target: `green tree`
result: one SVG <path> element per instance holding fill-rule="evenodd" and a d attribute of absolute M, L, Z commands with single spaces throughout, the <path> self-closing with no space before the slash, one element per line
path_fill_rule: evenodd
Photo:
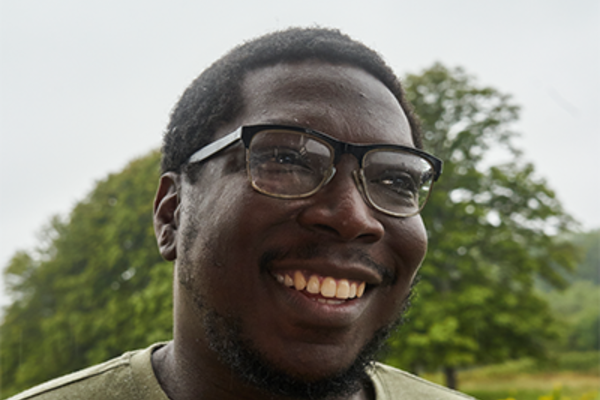
<path fill-rule="evenodd" d="M 108 359 L 131 349 L 143 347 L 155 341 L 168 339 L 172 336 L 171 264 L 163 262 L 156 248 L 152 225 L 152 201 L 159 173 L 158 167 L 159 153 L 154 153 L 134 161 L 121 172 L 99 182 L 89 196 L 75 206 L 68 218 L 62 219 L 54 217 L 44 232 L 40 250 L 29 252 L 17 252 L 4 271 L 8 291 L 14 301 L 6 310 L 0 330 L 0 356 L 2 396 L 11 394 L 46 380 Z"/>
<path fill-rule="evenodd" d="M 560 323 L 561 331 L 561 349 L 565 351 L 600 351 L 600 229 L 588 232 L 580 233 L 568 237 L 581 251 L 581 260 L 573 273 L 565 276 L 571 283 L 569 287 L 563 290 L 543 290 L 543 294 Z M 546 285 L 540 285 L 543 289 Z"/>
<path fill-rule="evenodd" d="M 583 255 L 582 260 L 578 265 L 574 275 L 570 278 L 574 281 L 583 280 L 591 282 L 596 285 L 600 285 L 600 228 L 592 231 L 575 235 L 572 241 L 581 248 Z"/>
<path fill-rule="evenodd" d="M 600 285 L 594 285 L 592 281 L 580 280 L 575 282 L 565 290 L 555 290 L 545 293 L 544 295 L 561 324 L 561 346 L 563 350 L 570 351 L 600 351 Z"/>
<path fill-rule="evenodd" d="M 427 149 L 445 161 L 443 175 L 433 190 L 431 199 L 423 213 L 430 241 L 428 254 L 421 270 L 421 279 L 415 290 L 416 299 L 409 315 L 409 323 L 390 341 L 392 349 L 387 361 L 412 370 L 444 368 L 447 386 L 456 387 L 456 368 L 464 366 L 501 361 L 510 358 L 523 356 L 544 357 L 547 341 L 557 338 L 557 332 L 548 304 L 534 292 L 534 278 L 540 277 L 552 285 L 560 287 L 566 284 L 561 271 L 572 269 L 576 260 L 576 248 L 568 242 L 558 240 L 557 235 L 568 231 L 573 223 L 544 181 L 535 175 L 533 166 L 522 161 L 520 153 L 511 144 L 515 135 L 510 125 L 518 119 L 519 108 L 512 103 L 510 97 L 488 87 L 481 87 L 460 68 L 449 70 L 438 63 L 420 74 L 408 76 L 404 81 L 406 93 L 421 119 Z M 490 150 L 501 150 L 512 160 L 507 163 L 487 167 Z"/>

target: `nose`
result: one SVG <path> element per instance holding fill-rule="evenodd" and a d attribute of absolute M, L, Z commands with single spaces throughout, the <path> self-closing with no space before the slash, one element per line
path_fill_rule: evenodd
<path fill-rule="evenodd" d="M 330 182 L 323 187 L 315 194 L 307 199 L 309 203 L 302 210 L 298 217 L 299 223 L 303 226 L 318 233 L 327 235 L 343 241 L 352 241 L 357 240 L 367 243 L 372 243 L 381 239 L 384 234 L 384 226 L 378 218 L 380 213 L 369 206 L 365 201 L 352 175 L 352 163 L 355 167 L 357 162 L 351 163 L 350 159 L 339 162 L 336 172 Z"/>

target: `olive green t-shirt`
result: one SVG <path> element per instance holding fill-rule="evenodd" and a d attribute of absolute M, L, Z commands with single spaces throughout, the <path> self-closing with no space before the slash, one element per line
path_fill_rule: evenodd
<path fill-rule="evenodd" d="M 165 343 L 157 343 L 146 349 L 126 353 L 119 357 L 109 361 L 48 382 L 16 395 L 8 400 L 144 400 L 169 400 L 156 379 L 151 363 L 151 353 Z M 377 400 L 418 400 L 422 399 L 435 400 L 464 400 L 473 398 L 432 383 L 397 369 L 377 363 L 370 372 Z"/>

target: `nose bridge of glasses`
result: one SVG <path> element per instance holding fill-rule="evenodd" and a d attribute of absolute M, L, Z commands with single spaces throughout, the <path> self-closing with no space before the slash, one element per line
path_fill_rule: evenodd
<path fill-rule="evenodd" d="M 348 154 L 353 156 L 356 160 L 359 166 L 359 168 L 362 167 L 362 159 L 364 155 L 365 151 L 361 146 L 341 141 L 334 139 L 334 159 L 333 161 L 336 166 L 341 160 L 342 156 Z"/>
<path fill-rule="evenodd" d="M 334 209 L 345 212 L 351 212 L 351 214 L 345 214 L 344 219 L 360 220 L 365 216 L 370 214 L 369 210 L 372 206 L 365 192 L 366 189 L 363 183 L 362 176 L 360 169 L 355 166 L 350 164 L 351 156 L 342 162 L 349 164 L 341 168 L 331 167 L 332 172 L 325 180 L 319 190 L 326 190 L 325 194 L 326 202 L 332 210 Z M 335 177 L 336 181 L 328 185 Z M 348 181 L 349 177 L 352 182 Z"/>
<path fill-rule="evenodd" d="M 332 147 L 334 152 L 333 163 L 330 174 L 324 181 L 322 187 L 328 184 L 336 174 L 337 171 L 336 166 L 340 164 L 344 158 L 351 162 L 353 162 L 349 160 L 356 159 L 356 166 L 352 166 L 350 172 L 354 183 L 361 197 L 368 206 L 370 203 L 366 195 L 363 181 L 359 172 L 363 165 L 363 159 L 368 150 L 362 146 L 341 141 L 333 138 L 328 138 L 331 139 L 330 144 Z M 346 155 L 348 157 L 342 157 Z"/>
<path fill-rule="evenodd" d="M 329 184 L 336 175 L 340 176 L 336 179 L 348 179 L 349 174 L 352 178 L 353 184 L 349 184 L 355 187 L 362 200 L 368 206 L 370 203 L 365 193 L 365 189 L 360 171 L 362 164 L 362 158 L 363 154 L 360 148 L 356 152 L 356 147 L 349 143 L 339 142 L 340 145 L 335 149 L 335 155 L 333 159 L 333 165 L 331 165 L 330 171 L 328 176 L 326 176 L 321 187 L 322 188 Z M 343 163 L 348 164 L 340 167 L 339 169 L 342 174 L 337 174 L 338 168 L 335 167 Z M 352 160 L 356 159 L 356 163 Z"/>

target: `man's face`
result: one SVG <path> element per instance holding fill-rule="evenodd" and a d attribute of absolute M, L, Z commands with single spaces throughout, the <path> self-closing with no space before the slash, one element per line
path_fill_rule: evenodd
<path fill-rule="evenodd" d="M 240 337 L 273 366 L 295 377 L 310 381 L 335 374 L 349 367 L 376 331 L 397 319 L 426 250 L 426 234 L 420 217 L 398 218 L 385 215 L 367 205 L 353 180 L 352 171 L 358 168 L 357 160 L 350 155 L 341 156 L 334 178 L 317 193 L 307 198 L 290 200 L 269 197 L 254 191 L 248 181 L 242 145 L 236 146 L 206 161 L 196 183 L 181 179 L 175 291 L 175 337 L 206 354 L 206 328 L 202 320 L 210 312 L 235 322 Z M 409 124 L 396 99 L 381 82 L 360 69 L 314 62 L 282 64 L 248 73 L 243 83 L 244 110 L 240 118 L 215 136 L 223 136 L 241 125 L 280 124 L 305 127 L 320 131 L 343 141 L 362 144 L 387 143 L 413 146 Z M 338 300 L 308 293 L 280 281 L 287 276 L 293 279 L 299 275 L 305 279 L 340 286 L 365 283 L 366 289 L 361 297 Z"/>

